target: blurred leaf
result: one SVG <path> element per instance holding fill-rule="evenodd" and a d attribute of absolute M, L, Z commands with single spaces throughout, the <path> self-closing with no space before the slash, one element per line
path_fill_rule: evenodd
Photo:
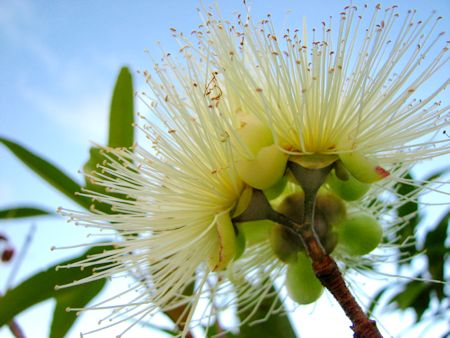
<path fill-rule="evenodd" d="M 275 302 L 279 304 L 282 302 L 278 298 L 276 290 L 272 287 L 270 291 L 271 296 L 264 299 L 261 303 L 256 312 L 252 316 L 250 322 L 240 327 L 240 333 L 237 337 L 244 338 L 258 338 L 262 337 L 267 338 L 297 338 L 287 315 L 283 314 L 275 314 L 271 315 L 264 321 L 251 325 L 255 321 L 261 319 L 266 318 L 268 313 L 271 311 L 273 303 Z M 245 311 L 239 311 L 239 316 L 241 321 L 248 317 L 253 309 Z"/>
<path fill-rule="evenodd" d="M 30 217 L 48 215 L 52 215 L 53 213 L 52 212 L 37 208 L 24 206 L 22 207 L 18 207 L 0 210 L 0 219 L 22 218 Z"/>
<path fill-rule="evenodd" d="M 68 197 L 85 208 L 89 208 L 91 202 L 86 198 L 75 194 L 80 192 L 81 188 L 78 183 L 77 183 L 54 165 L 26 149 L 22 146 L 8 139 L 0 137 L 0 142 L 2 143 L 19 159 L 42 178 Z"/>
<path fill-rule="evenodd" d="M 430 299 L 430 285 L 421 281 L 412 281 L 407 283 L 403 290 L 393 297 L 388 303 L 395 303 L 399 309 L 404 310 L 408 308 L 412 308 L 416 313 L 417 317 L 416 322 L 420 320 L 423 314 L 427 309 L 429 305 Z"/>
<path fill-rule="evenodd" d="M 36 274 L 12 289 L 8 290 L 4 296 L 0 298 L 0 327 L 6 324 L 18 314 L 30 307 L 36 304 L 53 297 L 59 302 L 58 298 L 61 293 L 61 304 L 64 304 L 64 299 L 67 299 L 67 292 L 77 292 L 75 287 L 69 289 L 55 290 L 55 285 L 64 285 L 88 276 L 92 274 L 92 268 L 78 269 L 73 268 L 56 270 L 56 266 L 70 264 L 82 260 L 91 255 L 96 254 L 112 248 L 108 246 L 102 247 L 95 247 L 87 251 L 82 255 L 78 257 L 55 265 L 42 272 Z M 94 291 L 95 285 L 88 293 L 86 290 L 90 288 L 90 284 L 84 289 L 88 294 L 80 299 L 80 303 L 89 301 L 87 295 L 95 296 Z M 96 285 L 98 292 L 100 289 L 101 280 Z M 70 297 L 76 297 L 73 293 Z"/>
<path fill-rule="evenodd" d="M 434 280 L 444 281 L 444 267 L 449 251 L 445 244 L 447 237 L 449 221 L 450 221 L 450 212 L 443 217 L 434 230 L 432 230 L 426 235 L 426 239 L 424 245 L 424 249 L 426 249 L 426 253 L 428 260 L 428 270 Z M 445 299 L 444 284 L 434 284 L 434 289 L 436 292 L 439 300 Z"/>
<path fill-rule="evenodd" d="M 56 291 L 55 297 L 56 301 L 50 333 L 50 338 L 57 338 L 64 337 L 77 319 L 77 314 L 72 311 L 66 311 L 67 307 L 78 308 L 83 308 L 102 290 L 106 283 L 106 279 L 102 279 L 90 283 Z"/>
<path fill-rule="evenodd" d="M 418 209 L 418 205 L 417 201 L 409 201 L 398 207 L 397 212 L 399 217 L 406 217 L 412 213 L 416 213 L 415 216 L 410 219 L 404 227 L 402 227 L 398 234 L 401 236 L 397 239 L 397 244 L 401 244 L 406 238 L 410 237 L 414 237 L 416 227 L 419 221 L 419 216 L 417 213 Z M 397 183 L 397 193 L 402 196 L 407 197 L 414 193 L 415 190 L 418 189 L 416 186 L 404 183 Z M 406 253 L 410 256 L 414 255 L 417 249 L 413 246 L 400 246 L 400 250 L 402 253 Z M 403 178 L 408 180 L 412 180 L 412 177 L 409 173 Z"/>
<path fill-rule="evenodd" d="M 85 174 L 95 176 L 95 172 L 98 170 L 97 166 L 107 159 L 104 157 L 100 148 L 94 146 L 89 149 L 89 153 L 90 155 L 88 160 L 83 167 L 83 171 Z M 103 193 L 105 193 L 105 188 L 95 184 L 93 178 L 85 175 L 85 181 L 87 189 Z"/>
<path fill-rule="evenodd" d="M 111 103 L 110 112 L 109 137 L 108 146 L 113 147 L 132 147 L 134 140 L 134 130 L 133 126 L 134 106 L 133 107 L 134 97 L 132 79 L 129 69 L 127 67 L 123 67 L 120 72 L 116 82 Z"/>
<path fill-rule="evenodd" d="M 207 330 L 207 334 L 206 337 L 209 338 L 213 338 L 217 337 L 224 338 L 237 338 L 241 336 L 234 334 L 231 332 L 225 332 L 218 330 L 218 326 L 214 323 L 209 327 L 204 327 L 205 333 Z"/>
<path fill-rule="evenodd" d="M 388 289 L 390 289 L 390 287 L 389 285 L 384 287 L 376 293 L 371 302 L 368 308 L 367 313 L 369 316 L 373 313 L 374 309 L 378 306 L 379 303 L 378 303 L 381 298 Z"/>
<path fill-rule="evenodd" d="M 127 67 L 122 67 L 116 81 L 111 102 L 110 111 L 109 134 L 108 146 L 112 148 L 123 147 L 127 148 L 132 146 L 134 141 L 134 129 L 133 125 L 134 119 L 134 97 L 131 73 Z M 95 173 L 98 169 L 98 165 L 107 159 L 103 154 L 103 149 L 94 146 L 89 149 L 90 157 L 83 167 L 84 172 L 93 176 L 89 177 L 85 177 L 86 188 L 99 193 L 114 196 L 119 198 L 128 199 L 123 195 L 115 194 L 106 191 L 105 187 L 95 184 Z M 109 214 L 114 213 L 110 205 L 96 201 L 93 202 L 96 209 L 105 212 Z M 113 153 L 108 155 L 116 159 Z"/>

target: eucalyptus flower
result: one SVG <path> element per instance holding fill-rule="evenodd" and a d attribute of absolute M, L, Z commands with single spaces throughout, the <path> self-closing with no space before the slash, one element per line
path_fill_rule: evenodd
<path fill-rule="evenodd" d="M 239 111 L 257 118 L 269 131 L 274 144 L 293 161 L 311 167 L 325 165 L 340 159 L 356 178 L 370 183 L 390 175 L 385 168 L 400 163 L 413 163 L 448 153 L 450 144 L 448 136 L 440 139 L 438 134 L 448 125 L 448 106 L 437 99 L 449 82 L 448 78 L 441 83 L 431 82 L 437 73 L 444 70 L 448 59 L 448 45 L 443 32 L 437 31 L 440 18 L 434 12 L 424 21 L 417 19 L 415 10 L 408 11 L 403 17 L 394 6 L 384 10 L 378 4 L 367 22 L 363 17 L 368 9 L 349 6 L 340 14 L 339 24 L 322 22 L 313 32 L 312 36 L 308 35 L 306 23 L 302 27 L 277 34 L 269 18 L 255 24 L 249 17 L 239 16 L 236 26 L 207 12 L 204 25 L 197 33 L 198 41 L 196 45 L 184 36 L 179 36 L 185 55 L 198 54 L 219 74 L 215 76 L 216 86 L 220 88 L 223 106 L 233 104 Z M 191 65 L 191 70 L 204 68 L 199 62 Z M 243 155 L 251 159 L 257 156 L 247 151 Z M 424 98 L 416 97 L 419 92 Z"/>
<path fill-rule="evenodd" d="M 87 175 L 97 184 L 108 189 L 106 194 L 88 190 L 83 194 L 112 207 L 110 213 L 94 209 L 89 212 L 63 210 L 62 214 L 84 226 L 110 230 L 118 236 L 112 244 L 115 248 L 68 267 L 99 265 L 97 273 L 71 286 L 114 275 L 135 275 L 135 280 L 123 293 L 137 293 L 131 302 L 111 305 L 113 298 L 92 308 L 112 307 L 114 319 L 142 321 L 159 311 L 182 310 L 179 323 L 184 335 L 203 319 L 195 320 L 195 311 L 203 301 L 208 324 L 222 309 L 233 307 L 250 314 L 244 322 L 251 320 L 253 310 L 273 292 L 273 283 L 287 273 L 286 286 L 292 299 L 299 303 L 312 302 L 320 296 L 319 283 L 313 297 L 305 297 L 295 289 L 305 282 L 296 277 L 305 274 L 306 264 L 290 267 L 308 261 L 301 243 L 290 244 L 283 236 L 284 229 L 265 219 L 255 228 L 246 216 L 254 195 L 269 196 L 271 207 L 295 220 L 304 200 L 302 179 L 296 172 L 296 165 L 313 171 L 328 168 L 322 198 L 319 191 L 315 230 L 327 254 L 333 254 L 343 267 L 358 268 L 382 240 L 382 231 L 389 234 L 404 221 L 389 217 L 389 207 L 373 204 L 374 196 L 393 189 L 395 181 L 415 162 L 449 153 L 450 139 L 437 136 L 448 123 L 449 107 L 436 100 L 450 81 L 432 85 L 434 89 L 422 99 L 414 98 L 448 62 L 447 47 L 439 48 L 443 35 L 436 31 L 439 19 L 434 14 L 424 21 L 415 21 L 415 11 L 409 11 L 403 19 L 394 6 L 384 11 L 377 5 L 369 21 L 365 21 L 356 6 L 349 6 L 340 14 L 339 25 L 324 22 L 308 37 L 307 26 L 277 35 L 269 17 L 256 24 L 249 16 L 238 15 L 235 25 L 206 10 L 199 10 L 204 22 L 189 37 L 172 29 L 172 33 L 180 44 L 180 58 L 166 52 L 153 70 L 143 72 L 151 92 L 140 97 L 148 106 L 150 118 L 144 117 L 139 127 L 150 143 L 128 149 L 103 149 L 109 160 L 100 165 L 97 173 Z M 365 246 L 359 244 L 362 223 L 374 241 Z M 274 304 L 271 313 L 282 311 L 282 306 Z"/>

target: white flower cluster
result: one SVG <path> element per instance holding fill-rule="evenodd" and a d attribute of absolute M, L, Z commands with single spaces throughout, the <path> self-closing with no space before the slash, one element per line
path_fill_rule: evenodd
<path fill-rule="evenodd" d="M 395 218 L 386 203 L 374 202 L 385 191 L 393 193 L 395 184 L 410 166 L 420 160 L 450 153 L 450 139 L 437 135 L 449 124 L 448 107 L 435 100 L 450 81 L 439 84 L 429 82 L 448 62 L 447 46 L 437 50 L 444 37 L 436 29 L 438 19 L 433 15 L 424 21 L 416 21 L 414 11 L 410 11 L 402 18 L 395 7 L 384 10 L 377 5 L 369 21 L 365 21 L 360 10 L 350 5 L 340 15 L 339 25 L 334 27 L 324 22 L 311 38 L 306 27 L 277 35 L 269 18 L 255 23 L 249 16 L 238 16 L 235 25 L 203 9 L 200 13 L 204 23 L 189 38 L 173 29 L 173 34 L 181 45 L 180 58 L 165 54 L 161 63 L 145 74 L 152 95 L 143 98 L 148 104 L 151 117 L 144 118 L 140 128 L 152 144 L 147 149 L 137 146 L 132 149 L 104 149 L 109 159 L 92 178 L 112 194 L 86 192 L 87 196 L 112 207 L 112 213 L 62 210 L 62 214 L 85 226 L 116 231 L 119 238 L 114 249 L 69 266 L 80 267 L 102 264 L 97 273 L 75 284 L 120 274 L 137 276 L 134 283 L 123 292 L 136 292 L 135 299 L 125 304 L 114 304 L 115 298 L 98 305 L 115 308 L 114 318 L 144 320 L 159 311 L 180 311 L 179 327 L 183 336 L 197 323 L 194 314 L 200 302 L 206 314 L 200 317 L 208 323 L 224 308 L 234 307 L 251 314 L 264 298 L 272 294 L 274 280 L 285 278 L 289 296 L 300 304 L 315 301 L 322 291 L 321 285 L 303 292 L 301 285 L 315 283 L 303 248 L 284 227 L 268 220 L 239 221 L 239 215 L 245 212 L 255 191 L 263 191 L 273 208 L 301 222 L 303 193 L 290 168 L 295 164 L 313 170 L 330 166 L 331 173 L 317 196 L 315 228 L 324 248 L 340 262 L 353 268 L 370 257 L 366 255 L 382 242 L 384 228 L 386 240 L 404 220 Z M 435 88 L 423 98 L 416 100 L 415 95 L 429 83 Z M 275 304 L 272 313 L 280 309 Z"/>

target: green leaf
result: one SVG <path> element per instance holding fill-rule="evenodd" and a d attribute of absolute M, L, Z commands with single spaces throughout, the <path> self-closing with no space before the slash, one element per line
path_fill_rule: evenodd
<path fill-rule="evenodd" d="M 132 147 L 134 140 L 134 130 L 133 126 L 134 116 L 134 105 L 133 107 L 134 97 L 132 79 L 129 69 L 127 67 L 123 67 L 120 72 L 116 82 L 111 103 L 110 112 L 109 138 L 108 142 L 108 146 L 113 147 Z"/>
<path fill-rule="evenodd" d="M 250 322 L 240 327 L 240 333 L 238 336 L 241 338 L 258 338 L 262 337 L 267 338 L 297 338 L 287 315 L 283 314 L 278 314 L 270 315 L 266 320 L 253 325 L 251 325 L 252 322 L 261 319 L 266 318 L 271 309 L 274 302 L 279 306 L 281 302 L 278 297 L 276 290 L 272 287 L 269 293 L 269 296 L 264 299 L 261 303 L 254 315 L 252 315 Z M 243 311 L 239 311 L 239 317 L 242 321 L 249 315 L 254 308 Z"/>
<path fill-rule="evenodd" d="M 18 207 L 5 209 L 0 210 L 0 219 L 25 218 L 30 217 L 48 215 L 52 215 L 53 213 L 49 211 L 38 208 L 31 207 L 27 206 L 20 206 L 22 207 Z"/>
<path fill-rule="evenodd" d="M 428 260 L 428 270 L 434 280 L 444 281 L 444 268 L 449 251 L 445 244 L 447 237 L 448 228 L 450 220 L 450 211 L 441 219 L 437 226 L 426 235 L 424 246 Z M 434 288 L 440 301 L 445 298 L 444 289 L 444 284 L 434 284 Z"/>
<path fill-rule="evenodd" d="M 415 229 L 419 222 L 419 216 L 417 213 L 418 209 L 418 205 L 417 201 L 409 201 L 398 207 L 397 212 L 399 217 L 406 217 L 412 213 L 416 213 L 414 217 L 410 218 L 405 226 L 401 228 L 397 242 L 400 245 L 406 238 L 410 237 L 414 237 L 415 233 Z M 407 197 L 414 193 L 417 187 L 413 185 L 405 183 L 398 183 L 397 188 L 397 193 L 403 196 Z M 400 251 L 407 254 L 409 256 L 413 256 L 416 252 L 416 248 L 413 246 L 400 246 Z M 403 178 L 408 180 L 412 180 L 412 177 L 409 173 Z"/>
<path fill-rule="evenodd" d="M 375 308 L 379 305 L 379 301 L 386 291 L 390 289 L 390 286 L 386 286 L 379 290 L 372 299 L 372 300 L 368 307 L 367 313 L 369 316 L 374 312 Z"/>
<path fill-rule="evenodd" d="M 416 322 L 420 320 L 423 314 L 428 308 L 430 302 L 431 292 L 432 288 L 430 284 L 425 283 L 421 281 L 411 281 L 405 285 L 404 289 L 396 295 L 392 297 L 389 303 L 396 303 L 400 310 L 405 310 L 411 308 L 417 313 Z"/>
<path fill-rule="evenodd" d="M 72 311 L 66 311 L 67 307 L 78 308 L 83 308 L 102 290 L 106 283 L 106 279 L 102 279 L 87 284 L 83 284 L 78 286 L 60 290 L 56 292 L 56 301 L 50 333 L 50 338 L 57 338 L 64 337 L 71 327 L 77 318 L 77 314 Z"/>
<path fill-rule="evenodd" d="M 2 143 L 19 159 L 42 178 L 68 197 L 85 208 L 89 208 L 91 202 L 86 198 L 75 194 L 82 190 L 81 189 L 80 185 L 68 176 L 62 171 L 54 165 L 33 153 L 22 146 L 12 141 L 2 137 L 0 137 L 0 142 Z"/>
<path fill-rule="evenodd" d="M 0 298 L 0 327 L 6 324 L 18 314 L 30 307 L 34 305 L 50 298 L 54 298 L 63 305 L 65 299 L 67 299 L 67 293 L 77 288 L 78 286 L 68 289 L 55 290 L 55 285 L 63 285 L 71 283 L 75 280 L 79 280 L 92 274 L 92 268 L 78 269 L 73 268 L 69 269 L 63 269 L 55 270 L 58 265 L 67 265 L 82 260 L 91 255 L 96 254 L 112 248 L 108 246 L 99 247 L 95 247 L 87 251 L 82 255 L 76 258 L 55 265 L 42 272 L 38 273 L 26 280 L 16 287 L 7 291 L 5 295 Z M 80 300 L 80 304 L 89 301 L 87 297 Z M 90 290 L 90 295 L 95 296 L 93 290 Z M 96 285 L 99 289 L 100 282 Z M 61 294 L 61 300 L 57 299 Z"/>

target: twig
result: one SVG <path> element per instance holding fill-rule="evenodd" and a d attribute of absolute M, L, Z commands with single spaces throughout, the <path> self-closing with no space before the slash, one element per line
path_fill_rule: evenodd
<path fill-rule="evenodd" d="M 295 164 L 291 166 L 291 170 L 298 180 L 304 191 L 304 213 L 303 224 L 298 224 L 297 222 L 285 215 L 272 210 L 269 214 L 269 218 L 273 221 L 294 229 L 299 236 L 305 248 L 308 255 L 312 261 L 313 268 L 317 277 L 326 288 L 330 291 L 341 306 L 349 319 L 351 320 L 355 338 L 383 338 L 377 327 L 375 321 L 369 319 L 356 301 L 348 288 L 338 267 L 334 259 L 327 254 L 321 244 L 314 230 L 314 219 L 315 203 L 317 192 L 325 180 L 332 167 L 328 167 L 320 169 L 307 169 Z"/>
<path fill-rule="evenodd" d="M 6 290 L 10 288 L 13 284 L 14 279 L 16 276 L 20 267 L 22 264 L 30 246 L 32 242 L 36 228 L 36 224 L 32 223 L 28 232 L 21 250 L 20 250 L 18 255 L 15 261 L 6 283 Z"/>
<path fill-rule="evenodd" d="M 25 338 L 25 336 L 21 328 L 15 320 L 13 318 L 8 324 L 8 326 L 10 330 L 14 336 L 14 337 L 19 338 Z"/>

